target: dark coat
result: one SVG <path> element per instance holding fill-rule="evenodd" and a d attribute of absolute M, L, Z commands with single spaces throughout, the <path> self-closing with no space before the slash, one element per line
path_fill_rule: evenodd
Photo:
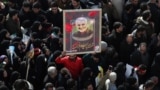
<path fill-rule="evenodd" d="M 125 63 L 129 63 L 130 61 L 130 56 L 132 52 L 133 52 L 135 48 L 133 44 L 132 42 L 132 44 L 128 44 L 125 39 L 121 44 L 120 46 L 120 50 L 119 57 L 120 55 L 120 60 Z"/>
<path fill-rule="evenodd" d="M 120 46 L 121 41 L 122 43 L 123 37 L 124 39 L 123 33 L 117 33 L 114 29 L 111 34 L 107 37 L 107 43 L 112 46 L 114 46 L 114 48 L 115 48 L 117 52 L 119 52 Z"/>
<path fill-rule="evenodd" d="M 160 53 L 157 53 L 155 57 L 153 65 L 151 67 L 151 72 L 150 70 L 151 76 L 158 76 L 156 77 L 160 78 Z M 160 82 L 159 82 L 157 86 L 160 86 Z"/>
<path fill-rule="evenodd" d="M 10 34 L 17 34 L 17 35 L 21 34 L 20 23 L 19 21 L 14 21 L 11 17 L 6 21 L 5 26 L 7 30 L 8 30 Z"/>
<path fill-rule="evenodd" d="M 23 21 L 27 20 L 31 20 L 31 12 L 25 12 L 22 8 L 19 12 L 19 15 L 18 15 L 21 23 L 23 23 Z"/>
<path fill-rule="evenodd" d="M 46 12 L 46 16 L 48 21 L 49 22 L 53 24 L 53 26 L 57 26 L 61 28 L 62 30 L 63 26 L 63 19 L 62 12 L 59 11 L 55 14 L 51 11 L 50 10 Z"/>
<path fill-rule="evenodd" d="M 147 66 L 149 65 L 149 62 L 150 58 L 148 52 L 144 53 L 146 54 L 140 54 L 142 53 L 138 50 L 135 50 L 131 55 L 130 60 L 130 64 L 133 66 L 140 66 L 138 65 L 143 64 Z M 144 56 L 144 60 L 143 58 Z"/>

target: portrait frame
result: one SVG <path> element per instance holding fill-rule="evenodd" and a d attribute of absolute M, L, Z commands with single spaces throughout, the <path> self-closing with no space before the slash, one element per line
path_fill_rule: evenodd
<path fill-rule="evenodd" d="M 79 9 L 77 10 L 64 10 L 63 13 L 63 51 L 65 51 L 67 55 L 74 54 L 82 54 L 93 53 L 97 53 L 101 52 L 101 36 L 102 30 L 101 32 L 102 18 L 102 10 L 100 9 Z M 84 32 L 84 37 L 83 35 Z"/>

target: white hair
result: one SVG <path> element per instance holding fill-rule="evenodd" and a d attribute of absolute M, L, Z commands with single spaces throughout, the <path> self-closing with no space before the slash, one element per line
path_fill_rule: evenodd
<path fill-rule="evenodd" d="M 47 69 L 48 73 L 49 74 L 56 73 L 57 72 L 56 67 L 52 66 L 48 67 L 48 71 Z"/>

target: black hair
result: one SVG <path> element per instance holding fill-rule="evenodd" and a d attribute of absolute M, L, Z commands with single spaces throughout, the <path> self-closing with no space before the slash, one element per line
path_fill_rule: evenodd
<path fill-rule="evenodd" d="M 123 25 L 121 22 L 114 22 L 113 27 L 113 29 L 116 29 Z"/>
<path fill-rule="evenodd" d="M 54 2 L 52 2 L 51 5 L 51 7 L 58 7 L 58 4 Z"/>
<path fill-rule="evenodd" d="M 30 28 L 32 24 L 30 20 L 26 19 L 28 20 L 25 20 L 22 22 L 22 26 L 25 28 Z"/>
<path fill-rule="evenodd" d="M 18 14 L 18 11 L 14 9 L 13 9 L 9 11 L 9 16 L 12 17 L 17 14 Z"/>
<path fill-rule="evenodd" d="M 140 5 L 140 9 L 143 11 L 147 10 L 148 8 L 148 4 L 146 2 L 142 2 Z"/>
<path fill-rule="evenodd" d="M 145 10 L 144 12 L 143 10 L 142 16 L 144 20 L 148 20 L 147 19 L 151 14 L 150 10 Z"/>
<path fill-rule="evenodd" d="M 87 90 L 88 86 L 93 84 L 92 83 L 91 81 L 86 81 L 84 84 L 84 88 Z"/>
<path fill-rule="evenodd" d="M 24 1 L 22 6 L 25 7 L 30 7 L 31 6 L 29 2 L 28 1 Z"/>
<path fill-rule="evenodd" d="M 26 81 L 22 79 L 19 79 L 15 81 L 13 85 L 13 88 L 16 90 L 29 90 L 29 87 Z"/>
<path fill-rule="evenodd" d="M 143 32 L 146 28 L 142 25 L 138 25 L 137 30 L 137 32 Z"/>
<path fill-rule="evenodd" d="M 133 5 L 131 4 L 126 4 L 124 8 L 126 11 L 127 11 L 133 8 Z"/>
<path fill-rule="evenodd" d="M 134 85 L 137 81 L 137 79 L 135 77 L 131 76 L 127 78 L 127 83 L 130 85 Z"/>
<path fill-rule="evenodd" d="M 155 85 L 153 81 L 151 80 L 149 80 L 145 82 L 144 87 L 146 88 L 153 87 Z"/>
<path fill-rule="evenodd" d="M 58 33 L 60 30 L 60 28 L 56 26 L 54 27 L 53 28 L 52 32 L 54 32 L 57 36 L 58 34 Z"/>
<path fill-rule="evenodd" d="M 39 8 L 37 9 L 41 8 L 41 6 L 39 2 L 34 2 L 32 6 L 32 8 Z"/>
<path fill-rule="evenodd" d="M 8 87 L 4 85 L 0 85 L 0 90 L 9 90 L 9 88 L 6 88 Z"/>

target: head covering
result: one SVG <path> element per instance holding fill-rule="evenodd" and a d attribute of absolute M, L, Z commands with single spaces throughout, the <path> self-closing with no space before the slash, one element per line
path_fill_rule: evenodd
<path fill-rule="evenodd" d="M 117 77 L 117 74 L 115 72 L 111 72 L 109 75 L 109 77 L 110 81 L 114 81 L 112 82 L 116 81 Z"/>
<path fill-rule="evenodd" d="M 1 55 L 0 58 L 0 65 L 4 60 L 6 58 L 8 57 L 5 55 Z"/>
<path fill-rule="evenodd" d="M 106 49 L 108 45 L 105 41 L 101 41 L 101 49 L 102 51 Z"/>
<path fill-rule="evenodd" d="M 52 66 L 50 66 L 47 71 L 48 71 L 48 74 L 55 73 L 57 72 L 56 67 Z"/>

